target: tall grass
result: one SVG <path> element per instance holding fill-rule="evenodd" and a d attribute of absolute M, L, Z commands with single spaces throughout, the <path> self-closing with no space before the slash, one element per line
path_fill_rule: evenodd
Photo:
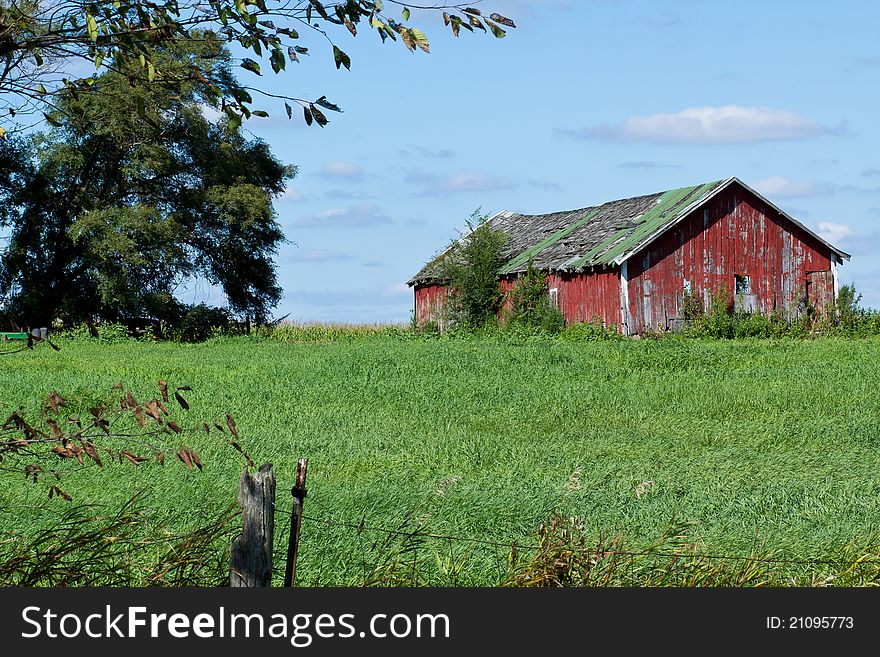
<path fill-rule="evenodd" d="M 60 391 L 72 407 L 95 404 L 121 379 L 140 399 L 162 379 L 190 385 L 188 423 L 196 428 L 229 412 L 236 418 L 243 448 L 259 463 L 274 462 L 280 492 L 291 488 L 296 457 L 310 457 L 309 489 L 298 576 L 301 583 L 323 585 L 414 581 L 423 584 L 493 585 L 519 577 L 509 562 L 511 544 L 536 545 L 536 528 L 553 516 L 581 518 L 584 545 L 593 546 L 620 532 L 630 552 L 648 549 L 675 519 L 688 522 L 689 555 L 752 555 L 756 547 L 778 559 L 836 561 L 845 553 L 875 564 L 880 515 L 880 398 L 880 339 L 710 341 L 673 337 L 662 340 L 568 340 L 543 336 L 412 339 L 382 332 L 347 340 L 300 327 L 290 330 L 291 340 L 230 336 L 200 344 L 66 339 L 60 352 L 40 348 L 6 358 L 0 378 L 0 411 L 8 413 L 22 403 L 32 416 L 52 389 Z M 146 489 L 149 526 L 181 537 L 209 524 L 234 502 L 242 464 L 225 435 L 214 430 L 186 437 L 204 461 L 204 472 L 149 463 L 86 468 L 65 475 L 64 488 L 74 500 L 51 499 L 20 475 L 0 471 L 0 536 L 37 537 L 63 522 L 72 505 L 120 509 L 136 490 Z M 811 583 L 842 576 L 839 568 L 779 563 L 769 581 Z M 279 492 L 276 554 L 283 555 L 289 501 Z M 495 545 L 421 536 L 427 533 L 491 541 Z M 368 526 L 402 530 L 399 535 L 368 531 Z M 528 563 L 531 556 L 520 550 L 517 565 Z M 735 582 L 733 575 L 703 581 Z"/>

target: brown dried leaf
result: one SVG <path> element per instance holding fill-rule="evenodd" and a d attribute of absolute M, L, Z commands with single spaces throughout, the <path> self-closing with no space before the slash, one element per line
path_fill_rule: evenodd
<path fill-rule="evenodd" d="M 158 381 L 158 385 L 162 398 L 165 403 L 169 401 L 167 390 L 167 383 L 163 380 Z"/>
<path fill-rule="evenodd" d="M 256 467 L 256 465 L 249 455 L 245 452 L 237 442 L 231 441 L 231 445 L 242 454 L 245 458 L 249 467 Z"/>
<path fill-rule="evenodd" d="M 168 416 L 170 414 L 167 408 L 162 402 L 163 401 L 156 400 L 157 406 L 161 409 L 164 414 L 164 415 Z"/>
<path fill-rule="evenodd" d="M 127 460 L 136 465 L 138 465 L 148 459 L 145 457 L 136 455 L 126 449 L 122 454 Z"/>
<path fill-rule="evenodd" d="M 50 428 L 53 438 L 57 439 L 62 437 L 63 433 L 59 426 L 55 420 L 51 418 L 47 418 L 46 421 Z"/>
<path fill-rule="evenodd" d="M 177 401 L 184 410 L 189 410 L 189 404 L 179 393 L 175 391 L 174 395 Z"/>
<path fill-rule="evenodd" d="M 182 429 L 175 422 L 171 420 L 167 420 L 167 426 L 172 429 L 175 433 L 181 433 Z"/>
<path fill-rule="evenodd" d="M 65 401 L 61 395 L 57 391 L 53 391 L 47 398 L 44 409 L 47 413 L 50 409 L 57 414 L 61 407 L 65 406 Z"/>
<path fill-rule="evenodd" d="M 160 416 L 158 404 L 157 400 L 153 399 L 144 405 L 144 411 L 157 422 L 160 422 Z"/>
<path fill-rule="evenodd" d="M 193 463 L 188 448 L 181 448 L 176 455 L 187 467 L 191 471 L 193 467 Z"/>
<path fill-rule="evenodd" d="M 164 452 L 159 451 L 154 458 L 154 461 L 158 462 L 160 465 L 164 465 L 165 459 L 165 457 Z"/>
<path fill-rule="evenodd" d="M 229 429 L 232 434 L 235 438 L 239 438 L 239 436 L 235 422 L 231 415 L 227 413 L 226 418 L 226 422 Z"/>
<path fill-rule="evenodd" d="M 88 456 L 100 467 L 104 467 L 100 457 L 99 453 L 94 444 L 88 441 L 83 441 L 83 448 L 87 456 Z"/>

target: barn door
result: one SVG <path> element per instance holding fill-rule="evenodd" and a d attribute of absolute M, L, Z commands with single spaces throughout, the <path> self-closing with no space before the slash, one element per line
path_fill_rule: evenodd
<path fill-rule="evenodd" d="M 830 271 L 815 271 L 807 273 L 806 287 L 807 299 L 812 306 L 819 313 L 823 313 L 827 304 L 832 303 L 832 280 Z"/>

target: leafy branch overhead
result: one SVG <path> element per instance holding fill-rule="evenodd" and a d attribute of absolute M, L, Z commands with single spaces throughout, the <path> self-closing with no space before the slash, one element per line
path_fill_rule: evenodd
<path fill-rule="evenodd" d="M 0 427 L 0 471 L 22 474 L 34 483 L 45 483 L 49 498 L 58 497 L 71 501 L 72 495 L 61 486 L 65 476 L 89 464 L 102 469 L 113 462 L 138 466 L 150 462 L 161 466 L 165 464 L 166 452 L 171 453 L 191 471 L 205 467 L 199 454 L 191 447 L 179 442 L 189 433 L 173 420 L 168 387 L 166 381 L 158 381 L 158 394 L 145 402 L 139 402 L 131 391 L 120 382 L 111 387 L 120 393 L 115 402 L 92 405 L 81 413 L 72 413 L 67 401 L 55 390 L 47 397 L 37 421 L 29 421 L 21 410 L 14 411 Z M 238 432 L 233 418 L 226 414 L 226 425 L 233 438 L 226 442 L 242 455 L 250 467 L 255 463 L 239 443 Z M 181 393 L 191 391 L 190 386 L 179 386 L 171 393 L 182 410 L 189 411 L 190 404 Z M 217 422 L 214 427 L 224 435 L 227 430 Z M 210 434 L 209 425 L 204 423 L 204 430 Z"/>
<path fill-rule="evenodd" d="M 462 30 L 483 32 L 501 39 L 515 22 L 497 13 L 484 14 L 480 9 L 457 3 L 443 3 L 429 7 L 377 0 L 350 0 L 328 3 L 317 0 L 172 0 L 160 3 L 140 0 L 53 0 L 0 0 L 0 119 L 22 126 L 21 116 L 41 114 L 60 92 L 94 88 L 100 71 L 110 70 L 125 74 L 132 84 L 159 84 L 171 89 L 197 81 L 205 87 L 211 100 L 234 121 L 253 116 L 268 116 L 266 110 L 254 109 L 250 91 L 283 101 L 289 118 L 294 114 L 291 104 L 301 105 L 306 123 L 324 126 L 328 121 L 321 110 L 341 111 L 325 98 L 310 100 L 271 93 L 257 87 L 229 85 L 227 80 L 207 73 L 195 63 L 186 71 L 164 69 L 153 55 L 154 51 L 175 42 L 206 37 L 234 45 L 246 53 L 239 66 L 259 77 L 269 70 L 277 74 L 319 49 L 332 54 L 336 68 L 351 69 L 352 61 L 341 45 L 340 36 L 357 36 L 360 31 L 375 31 L 381 41 L 399 41 L 410 51 L 431 52 L 427 34 L 409 22 L 416 12 L 442 13 L 443 23 L 457 38 Z M 85 60 L 96 69 L 94 75 L 78 76 L 79 60 Z"/>

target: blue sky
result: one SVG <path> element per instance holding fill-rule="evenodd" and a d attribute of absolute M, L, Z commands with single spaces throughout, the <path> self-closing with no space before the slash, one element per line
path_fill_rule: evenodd
<path fill-rule="evenodd" d="M 438 14 L 414 12 L 412 20 L 430 37 L 431 54 L 413 53 L 364 29 L 356 38 L 340 33 L 336 42 L 353 57 L 351 71 L 335 69 L 326 43 L 310 43 L 314 53 L 279 76 L 263 75 L 263 88 L 310 99 L 324 94 L 344 109 L 323 129 L 287 119 L 282 108 L 267 104 L 272 117 L 248 121 L 247 130 L 268 142 L 280 158 L 299 167 L 299 174 L 277 205 L 278 217 L 290 242 L 279 253 L 277 271 L 286 295 L 275 313 L 297 321 L 409 321 L 413 295 L 404 282 L 453 238 L 475 208 L 487 213 L 505 209 L 534 213 L 575 208 L 736 175 L 854 257 L 841 270 L 841 283 L 854 282 L 867 305 L 880 307 L 880 84 L 880 48 L 876 39 L 880 2 L 845 2 L 585 1 L 487 0 L 477 6 L 509 16 L 519 26 L 501 40 L 479 34 L 452 38 Z M 190 291 L 191 298 L 219 301 L 204 284 Z"/>

